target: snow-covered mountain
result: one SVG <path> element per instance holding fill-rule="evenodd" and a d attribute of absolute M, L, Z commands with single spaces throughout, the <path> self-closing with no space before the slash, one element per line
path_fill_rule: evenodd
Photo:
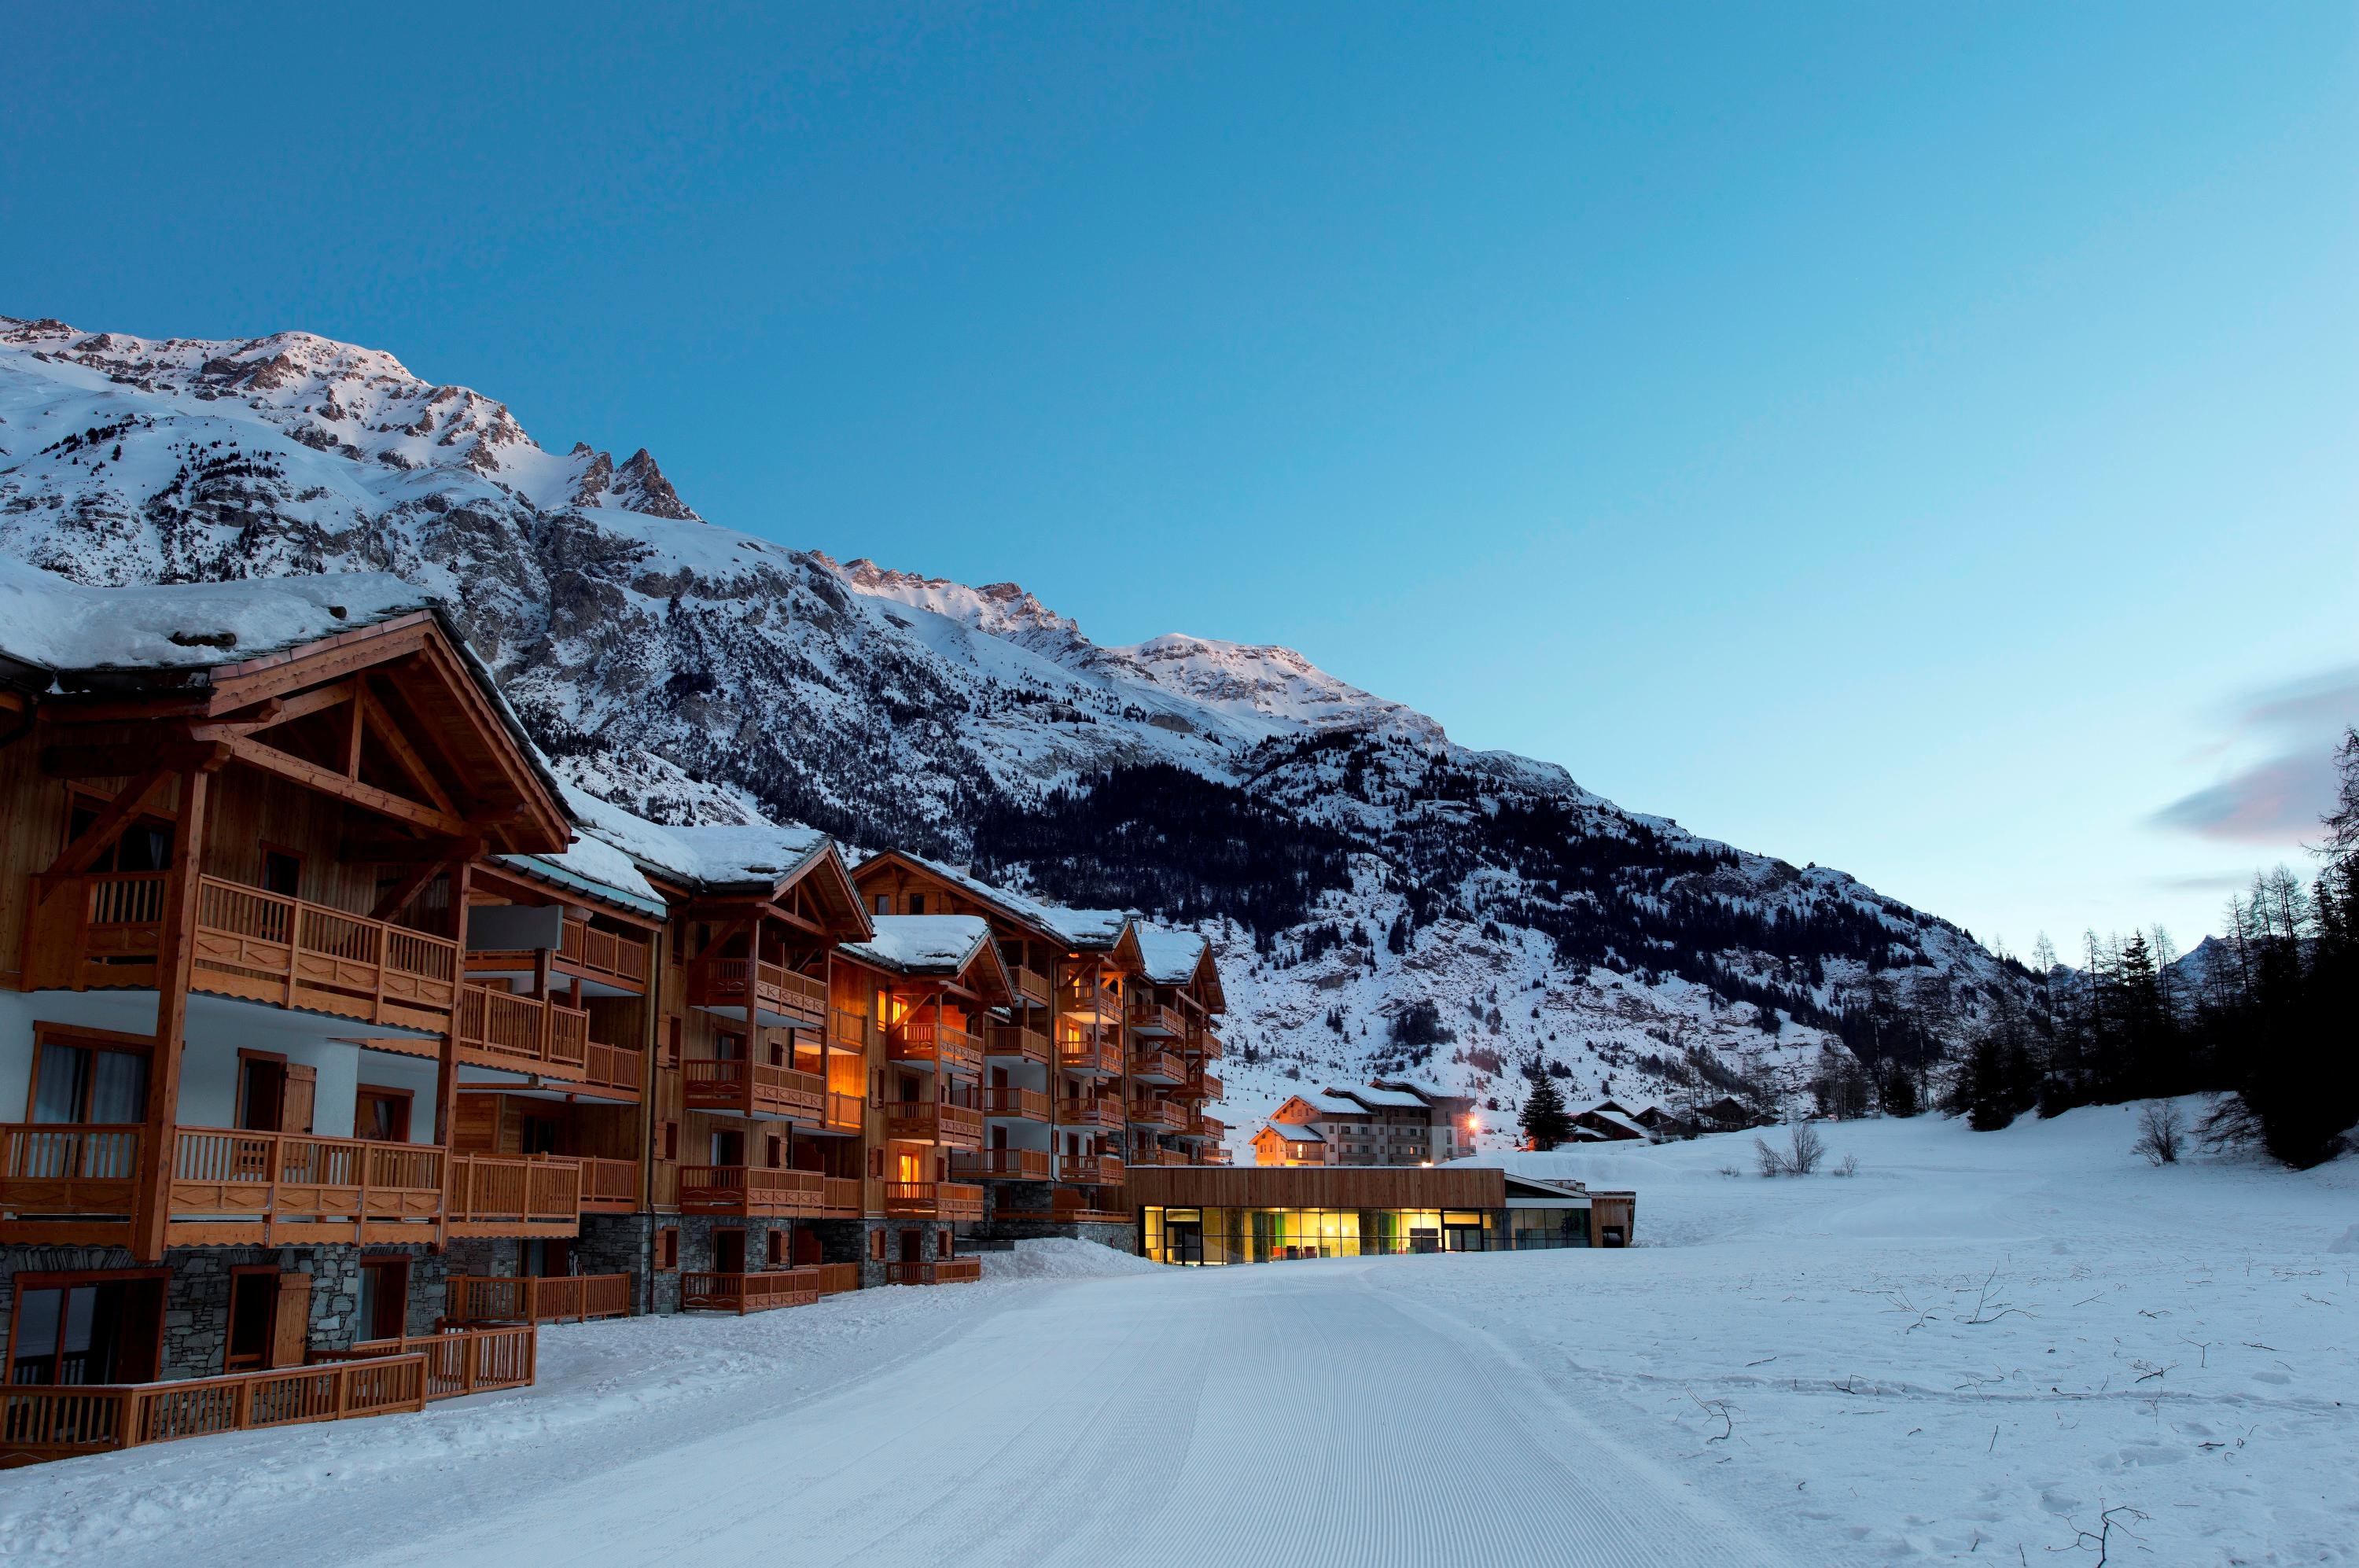
<path fill-rule="evenodd" d="M 0 317 L 0 550 L 86 584 L 368 570 L 392 572 L 446 596 L 558 769 L 583 788 L 667 822 L 799 819 L 867 845 L 898 844 L 967 862 L 1080 902 L 1112 897 L 1206 925 L 1225 946 L 1232 1005 L 1231 1119 L 1248 1122 L 1297 1083 L 1413 1068 L 1514 1105 L 1516 1064 L 1546 1053 L 1574 1094 L 1654 1094 L 1766 1073 L 1797 1084 L 1842 1010 L 1873 991 L 1969 1031 L 1990 988 L 2015 980 L 1964 933 L 1835 873 L 1746 855 L 1589 794 L 1557 766 L 1455 746 L 1433 720 L 1341 681 L 1290 649 L 1173 635 L 1107 648 L 1012 583 L 977 587 L 790 549 L 701 520 L 646 453 L 542 450 L 495 400 L 415 377 L 391 355 L 293 332 L 242 342 L 148 340 Z"/>

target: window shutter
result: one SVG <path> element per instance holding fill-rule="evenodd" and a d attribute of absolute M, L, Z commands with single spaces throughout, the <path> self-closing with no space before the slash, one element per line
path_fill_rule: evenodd
<path fill-rule="evenodd" d="M 309 1315 L 313 1280 L 309 1274 L 283 1273 L 278 1276 L 272 1340 L 267 1365 L 273 1368 L 299 1366 L 304 1362 L 309 1333 Z"/>
<path fill-rule="evenodd" d="M 307 1134 L 312 1132 L 313 1112 L 316 1096 L 316 1071 L 312 1066 L 290 1063 L 284 1068 L 285 1076 L 281 1100 L 279 1132 Z"/>

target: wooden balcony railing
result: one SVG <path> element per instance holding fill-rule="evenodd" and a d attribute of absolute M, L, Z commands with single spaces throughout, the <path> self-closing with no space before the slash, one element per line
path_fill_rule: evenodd
<path fill-rule="evenodd" d="M 138 1163 L 144 1128 L 135 1125 L 0 1124 L 0 1211 L 24 1217 L 71 1215 L 120 1216 L 127 1223 L 136 1203 Z"/>
<path fill-rule="evenodd" d="M 1051 984 L 1045 975 L 1025 966 L 1011 964 L 1007 966 L 1016 996 L 1022 1002 L 1042 1007 L 1050 1006 L 1054 994 Z"/>
<path fill-rule="evenodd" d="M 1129 1071 L 1134 1077 L 1159 1083 L 1177 1084 L 1185 1081 L 1186 1072 L 1179 1058 L 1169 1051 L 1143 1050 L 1134 1052 Z"/>
<path fill-rule="evenodd" d="M 791 971 L 782 965 L 764 961 L 756 964 L 756 1008 L 769 1021 L 814 1029 L 824 1029 L 830 1009 L 827 982 Z M 744 957 L 712 956 L 699 960 L 690 969 L 688 1001 L 693 1007 L 743 1010 L 746 1005 L 747 963 Z"/>
<path fill-rule="evenodd" d="M 30 1463 L 216 1433 L 423 1410 L 427 1398 L 426 1356 L 405 1355 L 147 1385 L 0 1386 L 0 1465 Z"/>
<path fill-rule="evenodd" d="M 1191 1113 L 1188 1117 L 1184 1129 L 1185 1134 L 1192 1138 L 1219 1139 L 1225 1135 L 1225 1124 L 1219 1118 L 1198 1113 Z"/>
<path fill-rule="evenodd" d="M 980 1186 L 949 1182 L 896 1182 L 886 1183 L 886 1213 L 892 1217 L 929 1218 L 951 1221 L 982 1220 L 985 1195 Z"/>
<path fill-rule="evenodd" d="M 887 1138 L 938 1145 L 956 1149 L 980 1148 L 984 1133 L 984 1113 L 978 1109 L 958 1105 L 926 1102 L 887 1102 L 886 1108 L 886 1135 Z"/>
<path fill-rule="evenodd" d="M 1016 1149 L 988 1149 L 952 1156 L 952 1173 L 964 1180 L 1049 1181 L 1051 1174 L 1051 1160 L 1049 1151 Z"/>
<path fill-rule="evenodd" d="M 1123 1055 L 1119 1029 L 1110 1029 L 1080 1028 L 1061 1019 L 1058 1027 L 1057 1059 L 1060 1069 L 1102 1076 L 1119 1075 L 1123 1070 Z"/>
<path fill-rule="evenodd" d="M 1230 1162 L 1227 1151 L 1219 1145 L 1200 1146 L 1195 1151 L 1192 1163 L 1198 1166 L 1227 1166 Z"/>
<path fill-rule="evenodd" d="M 744 1116 L 789 1119 L 817 1125 L 824 1118 L 827 1092 L 824 1076 L 783 1066 L 744 1060 L 688 1059 L 680 1064 L 687 1108 L 726 1112 Z"/>
<path fill-rule="evenodd" d="M 897 1285 L 929 1285 L 978 1281 L 982 1276 L 980 1258 L 954 1258 L 887 1262 L 887 1283 Z"/>
<path fill-rule="evenodd" d="M 679 1207 L 683 1214 L 778 1217 L 818 1216 L 823 1206 L 824 1179 L 819 1172 L 739 1165 L 728 1166 L 686 1165 L 679 1168 Z"/>
<path fill-rule="evenodd" d="M 1090 1154 L 1082 1156 L 1063 1155 L 1060 1157 L 1058 1181 L 1095 1185 L 1120 1185 L 1125 1181 L 1124 1162 L 1115 1155 Z"/>
<path fill-rule="evenodd" d="M 1049 1037 L 1040 1030 L 1021 1026 L 995 1024 L 989 1027 L 987 1054 L 994 1058 L 1024 1060 L 1046 1065 L 1050 1060 L 1051 1050 Z"/>
<path fill-rule="evenodd" d="M 1059 1127 L 1088 1127 L 1117 1130 L 1125 1126 L 1125 1104 L 1117 1094 L 1096 1095 L 1065 1095 L 1057 1102 L 1053 1120 Z"/>
<path fill-rule="evenodd" d="M 890 1032 L 889 1059 L 898 1062 L 933 1065 L 947 1071 L 973 1075 L 980 1073 L 983 1058 L 981 1041 L 973 1032 L 950 1023 L 912 1019 L 894 1027 Z"/>
<path fill-rule="evenodd" d="M 343 1350 L 310 1349 L 306 1357 L 311 1365 L 332 1365 L 416 1354 L 424 1357 L 426 1399 L 429 1401 L 504 1388 L 527 1387 L 533 1384 L 537 1359 L 537 1330 L 529 1323 L 452 1329 L 442 1334 L 364 1342 Z"/>
<path fill-rule="evenodd" d="M 1050 1097 L 1043 1092 L 1014 1087 L 991 1087 L 983 1092 L 983 1109 L 986 1116 L 1043 1122 L 1050 1120 L 1052 1103 Z"/>
<path fill-rule="evenodd" d="M 814 1267 L 819 1279 L 819 1293 L 823 1296 L 859 1290 L 859 1265 L 855 1263 L 823 1263 Z"/>
<path fill-rule="evenodd" d="M 608 1044 L 591 1038 L 582 1087 L 611 1098 L 636 1104 L 640 1100 L 646 1081 L 645 1052 L 636 1047 Z"/>
<path fill-rule="evenodd" d="M 1087 1190 L 1061 1189 L 1052 1192 L 1052 1218 L 1062 1223 L 1128 1224 L 1136 1222 L 1136 1214 L 1126 1210 L 1098 1208 L 1096 1196 Z"/>
<path fill-rule="evenodd" d="M 650 942 L 645 938 L 606 931 L 568 917 L 564 922 L 558 959 L 572 967 L 614 982 L 643 987 L 649 975 Z"/>
<path fill-rule="evenodd" d="M 831 1006 L 828 1016 L 827 1037 L 831 1049 L 857 1053 L 865 1051 L 872 1040 L 872 1023 L 864 1011 Z"/>
<path fill-rule="evenodd" d="M 1066 1020 L 1111 1026 L 1119 1025 L 1123 1017 L 1120 995 L 1112 988 L 1101 985 L 1067 985 L 1058 989 L 1056 1011 Z"/>
<path fill-rule="evenodd" d="M 379 920 L 207 876 L 199 877 L 191 987 L 196 990 L 376 1023 L 440 1032 L 447 1027 L 461 975 L 457 943 Z M 152 987 L 171 879 L 169 872 L 96 874 L 36 885 L 35 916 L 28 956 L 33 988 Z"/>
<path fill-rule="evenodd" d="M 1134 1000 L 1129 1011 L 1129 1027 L 1136 1035 L 1160 1038 L 1180 1037 L 1185 1032 L 1185 1026 L 1178 1010 L 1163 1004 Z"/>
<path fill-rule="evenodd" d="M 1176 1131 L 1185 1125 L 1186 1114 L 1183 1107 L 1172 1102 L 1140 1098 L 1130 1102 L 1128 1116 L 1131 1125 Z"/>
<path fill-rule="evenodd" d="M 1187 1083 L 1188 1089 L 1194 1094 L 1205 1100 L 1217 1101 L 1224 1098 L 1224 1085 L 1220 1076 L 1209 1071 L 1200 1063 L 1190 1067 Z"/>
<path fill-rule="evenodd" d="M 266 1132 L 181 1127 L 174 1130 L 168 1239 L 177 1245 L 274 1245 L 310 1242 L 433 1241 L 432 1225 L 446 1210 L 447 1156 L 440 1147 Z"/>
<path fill-rule="evenodd" d="M 487 985 L 471 982 L 462 987 L 454 1025 L 460 1060 L 473 1064 L 513 1071 L 569 1082 L 580 1082 L 587 1076 L 590 1052 L 587 1012 L 547 998 L 521 996 Z"/>
<path fill-rule="evenodd" d="M 680 1310 L 730 1312 L 740 1314 L 766 1309 L 809 1305 L 817 1301 L 821 1291 L 818 1268 L 806 1267 L 752 1273 L 682 1272 Z"/>
<path fill-rule="evenodd" d="M 1218 1035 L 1207 1028 L 1191 1032 L 1188 1040 L 1188 1049 L 1190 1053 L 1209 1062 L 1220 1059 L 1223 1053 L 1223 1043 Z"/>
<path fill-rule="evenodd" d="M 862 1184 L 858 1178 L 841 1178 L 830 1176 L 823 1179 L 820 1213 L 825 1217 L 858 1217 L 863 1211 Z"/>
<path fill-rule="evenodd" d="M 446 1282 L 445 1318 L 451 1323 L 468 1324 L 562 1322 L 631 1315 L 632 1276 L 619 1274 L 535 1277 L 451 1276 Z"/>
<path fill-rule="evenodd" d="M 634 1160 L 591 1157 L 575 1157 L 582 1170 L 582 1202 L 584 1212 L 631 1213 L 639 1209 L 639 1163 Z"/>
<path fill-rule="evenodd" d="M 584 1176 L 582 1162 L 572 1158 L 456 1153 L 451 1156 L 448 1220 L 451 1235 L 484 1237 L 576 1236 L 583 1205 Z"/>
<path fill-rule="evenodd" d="M 863 1094 L 831 1090 L 826 1094 L 821 1129 L 830 1133 L 857 1135 L 864 1130 L 865 1097 Z"/>
<path fill-rule="evenodd" d="M 1190 1154 L 1185 1149 L 1175 1147 L 1161 1147 L 1149 1151 L 1152 1155 L 1152 1160 L 1143 1160 L 1138 1163 L 1151 1163 L 1166 1167 L 1189 1165 L 1190 1161 Z"/>

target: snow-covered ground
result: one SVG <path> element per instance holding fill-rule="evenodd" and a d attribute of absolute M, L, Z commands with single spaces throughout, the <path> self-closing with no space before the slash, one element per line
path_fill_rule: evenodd
<path fill-rule="evenodd" d="M 1514 1157 L 1517 1164 L 1638 1189 L 1641 1247 L 1625 1251 L 1334 1260 L 1222 1270 L 1165 1270 L 1075 1242 L 988 1256 L 983 1285 L 864 1292 L 744 1320 L 647 1320 L 543 1330 L 540 1386 L 396 1418 L 167 1445 L 0 1476 L 0 1561 L 446 1560 L 1031 1563 L 1827 1563 L 2088 1562 L 2112 1509 L 2111 1561 L 2179 1564 L 2359 1562 L 2359 1367 L 2349 1346 L 2359 1275 L 2359 1166 L 2298 1174 L 2233 1162 L 2151 1169 L 2130 1154 L 2131 1113 L 2113 1107 L 1981 1136 L 1934 1119 L 1830 1127 L 1832 1156 L 1857 1155 L 1859 1174 L 1767 1181 L 1752 1174 L 1746 1136 L 1658 1149 Z"/>

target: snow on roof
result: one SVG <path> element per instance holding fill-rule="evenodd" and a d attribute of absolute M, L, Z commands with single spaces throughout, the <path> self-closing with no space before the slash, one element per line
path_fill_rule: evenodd
<path fill-rule="evenodd" d="M 1265 1125 L 1264 1131 L 1273 1132 L 1287 1141 L 1301 1143 L 1324 1143 L 1324 1137 L 1309 1124 L 1302 1124 L 1272 1122 Z"/>
<path fill-rule="evenodd" d="M 782 883 L 832 843 L 827 835 L 809 827 L 764 824 L 674 827 L 655 823 L 569 785 L 563 789 L 566 806 L 589 833 L 640 865 L 692 884 L 719 887 Z"/>
<path fill-rule="evenodd" d="M 1329 1088 L 1314 1094 L 1302 1094 L 1301 1098 L 1315 1109 L 1326 1115 L 1356 1116 L 1365 1114 L 1366 1107 L 1346 1094 Z"/>
<path fill-rule="evenodd" d="M 663 916 L 668 908 L 628 855 L 593 835 L 578 835 L 567 850 L 556 855 L 504 855 L 500 859 L 527 875 L 651 915 Z"/>
<path fill-rule="evenodd" d="M 958 974 L 963 971 L 980 950 L 992 941 L 988 922 L 979 916 L 950 915 L 874 916 L 875 935 L 868 941 L 842 943 L 844 952 L 903 973 Z"/>
<path fill-rule="evenodd" d="M 1649 1131 L 1642 1125 L 1615 1110 L 1603 1108 L 1613 1102 L 1604 1102 L 1598 1105 L 1577 1108 L 1571 1113 L 1573 1116 L 1592 1116 L 1602 1121 L 1625 1128 L 1637 1137 L 1652 1138 Z"/>
<path fill-rule="evenodd" d="M 1443 1089 L 1428 1080 L 1407 1077 L 1387 1077 L 1377 1085 L 1404 1091 L 1417 1095 L 1429 1102 L 1440 1102 L 1468 1097 Z"/>
<path fill-rule="evenodd" d="M 1393 1108 L 1425 1109 L 1428 1102 L 1417 1094 L 1402 1091 L 1377 1089 L 1371 1085 L 1342 1090 L 1330 1089 L 1329 1093 L 1344 1095 L 1372 1108 Z"/>
<path fill-rule="evenodd" d="M 0 557 L 0 656 L 50 672 L 214 668 L 291 648 L 436 605 L 431 594 L 397 577 L 383 573 L 346 573 L 222 583 L 110 588 L 85 587 L 15 558 Z"/>
<path fill-rule="evenodd" d="M 981 880 L 966 871 L 904 851 L 895 851 L 903 859 L 948 882 L 966 889 L 981 900 L 1004 910 L 1009 916 L 1052 933 L 1073 947 L 1087 950 L 1109 949 L 1117 943 L 1125 929 L 1134 923 L 1134 914 L 1123 909 L 1074 909 Z"/>
<path fill-rule="evenodd" d="M 1198 932 L 1171 930 L 1140 920 L 1136 927 L 1145 964 L 1145 977 L 1156 985 L 1185 985 L 1193 979 L 1209 942 Z"/>

